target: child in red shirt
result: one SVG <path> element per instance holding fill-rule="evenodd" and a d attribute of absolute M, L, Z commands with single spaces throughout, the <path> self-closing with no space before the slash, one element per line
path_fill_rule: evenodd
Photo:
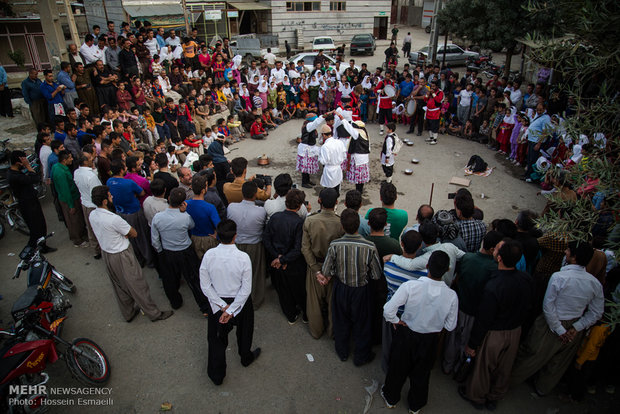
<path fill-rule="evenodd" d="M 258 116 L 252 125 L 250 131 L 250 135 L 252 139 L 263 139 L 268 135 L 265 130 L 262 124 L 262 119 Z"/>

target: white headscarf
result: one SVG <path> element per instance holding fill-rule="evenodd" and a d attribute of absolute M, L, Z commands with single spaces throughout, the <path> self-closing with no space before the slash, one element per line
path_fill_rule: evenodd
<path fill-rule="evenodd" d="M 363 79 L 361 86 L 366 89 L 372 89 L 372 84 L 369 79 L 371 77 L 368 75 L 366 75 Z"/>
<path fill-rule="evenodd" d="M 289 79 L 288 76 L 285 75 L 283 81 L 283 85 L 286 86 L 290 86 L 291 84 Z"/>
<path fill-rule="evenodd" d="M 249 97 L 249 92 L 245 83 L 243 83 L 239 86 L 241 86 L 239 93 L 239 96 L 244 97 Z"/>
<path fill-rule="evenodd" d="M 582 146 L 576 143 L 573 147 L 573 155 L 571 156 L 571 160 L 576 164 L 577 164 L 581 161 L 583 157 L 582 150 Z"/>
<path fill-rule="evenodd" d="M 258 90 L 260 93 L 267 93 L 268 89 L 267 81 L 263 80 L 259 83 Z"/>
<path fill-rule="evenodd" d="M 309 87 L 319 86 L 319 82 L 316 76 L 312 76 L 311 81 L 310 79 Z"/>
<path fill-rule="evenodd" d="M 515 124 L 516 120 L 516 114 L 517 110 L 515 106 L 511 106 L 510 111 L 510 113 L 504 116 L 503 121 L 504 122 L 508 124 Z"/>

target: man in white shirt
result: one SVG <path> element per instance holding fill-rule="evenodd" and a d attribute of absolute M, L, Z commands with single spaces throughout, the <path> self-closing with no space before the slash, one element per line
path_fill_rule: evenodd
<path fill-rule="evenodd" d="M 458 98 L 457 117 L 463 126 L 469 118 L 470 114 L 470 109 L 472 101 L 472 91 L 473 85 L 470 83 L 468 83 L 465 89 L 459 93 Z"/>
<path fill-rule="evenodd" d="M 282 64 L 279 60 L 275 63 L 276 67 L 272 69 L 271 70 L 270 75 L 274 80 L 277 85 L 278 85 L 282 84 L 286 75 L 286 71 L 282 68 Z"/>
<path fill-rule="evenodd" d="M 152 58 L 159 50 L 159 46 L 157 40 L 154 36 L 154 32 L 151 28 L 147 33 L 147 38 L 145 39 L 144 44 L 148 49 Z"/>
<path fill-rule="evenodd" d="M 221 385 L 226 374 L 226 357 L 225 353 L 228 346 L 228 334 L 232 329 L 232 325 L 237 325 L 237 336 L 238 352 L 241 357 L 241 363 L 245 368 L 257 359 L 261 352 L 261 348 L 251 349 L 253 337 L 254 319 L 254 313 L 251 296 L 252 282 L 252 263 L 249 256 L 235 246 L 237 226 L 233 220 L 225 219 L 218 224 L 216 231 L 220 244 L 205 253 L 200 268 L 200 284 L 203 292 L 208 299 L 212 310 L 208 317 L 208 375 L 215 385 Z"/>
<path fill-rule="evenodd" d="M 389 362 L 385 382 L 381 390 L 381 394 L 387 407 L 394 408 L 400 399 L 402 386 L 408 377 L 411 381 L 412 387 L 408 394 L 409 413 L 416 413 L 427 404 L 430 373 L 435 357 L 440 332 L 444 329 L 451 331 L 456 327 L 458 308 L 458 299 L 456 293 L 443 283 L 442 276 L 449 268 L 449 258 L 445 252 L 435 251 L 428 260 L 428 277 L 423 277 L 403 283 L 385 305 L 383 314 L 386 321 L 392 323 L 394 330 Z M 403 304 L 404 310 L 399 319 L 397 312 Z"/>
<path fill-rule="evenodd" d="M 276 192 L 276 198 L 267 200 L 265 201 L 264 208 L 267 214 L 267 222 L 275 213 L 285 211 L 286 207 L 285 202 L 286 196 L 292 187 L 292 177 L 287 173 L 277 175 L 273 182 L 273 186 Z M 302 219 L 306 218 L 308 211 L 305 204 L 302 204 L 297 213 Z"/>
<path fill-rule="evenodd" d="M 275 64 L 276 60 L 276 56 L 272 53 L 271 52 L 271 48 L 267 48 L 267 52 L 263 57 L 266 61 L 268 66 L 271 68 L 273 68 Z"/>
<path fill-rule="evenodd" d="M 538 373 L 534 383 L 535 391 L 540 395 L 545 395 L 552 391 L 573 361 L 587 330 L 601 318 L 604 310 L 604 298 L 602 286 L 596 278 L 585 270 L 585 266 L 589 263 L 595 253 L 592 246 L 584 242 L 573 241 L 569 243 L 566 253 L 566 264 L 560 271 L 553 274 L 550 278 L 543 302 L 543 314 L 537 318 L 525 341 L 521 346 L 514 365 L 511 382 L 517 384 Z"/>
<path fill-rule="evenodd" d="M 127 322 L 131 322 L 142 310 L 153 322 L 166 319 L 173 315 L 173 311 L 160 311 L 151 297 L 149 287 L 144 277 L 140 266 L 130 246 L 128 238 L 136 238 L 137 232 L 124 219 L 110 210 L 112 203 L 112 197 L 107 186 L 99 186 L 92 190 L 91 199 L 96 208 L 90 215 L 88 219 L 101 248 L 104 261 L 122 314 Z"/>
<path fill-rule="evenodd" d="M 340 185 L 343 179 L 341 164 L 346 158 L 346 148 L 343 141 L 332 137 L 331 128 L 327 125 L 323 125 L 321 128 L 321 133 L 324 143 L 320 149 L 319 160 L 324 166 L 320 182 L 321 186 L 328 188 L 334 188 L 339 195 Z"/>
<path fill-rule="evenodd" d="M 520 89 L 521 83 L 518 81 L 514 81 L 513 85 L 510 89 L 510 100 L 515 107 L 520 111 L 523 106 L 523 97 L 522 93 Z"/>
<path fill-rule="evenodd" d="M 84 43 L 80 46 L 80 52 L 84 58 L 86 65 L 93 64 L 98 60 L 101 60 L 101 54 L 97 45 L 94 44 L 94 37 L 90 34 L 86 34 Z"/>
<path fill-rule="evenodd" d="M 101 259 L 101 252 L 100 247 L 94 234 L 88 218 L 91 212 L 95 210 L 96 206 L 91 199 L 91 193 L 94 188 L 102 185 L 93 166 L 93 159 L 91 154 L 87 152 L 82 152 L 79 157 L 79 168 L 74 173 L 74 181 L 79 191 L 83 213 L 87 226 L 88 236 L 90 247 L 94 248 L 95 252 L 94 259 Z"/>
<path fill-rule="evenodd" d="M 165 40 L 165 44 L 168 46 L 181 46 L 181 40 L 180 38 L 176 36 L 175 30 L 170 30 L 169 35 L 169 37 Z"/>
<path fill-rule="evenodd" d="M 41 165 L 43 169 L 43 178 L 48 185 L 50 181 L 50 174 L 48 162 L 49 157 L 52 152 L 51 145 L 52 139 L 50 133 L 42 133 L 42 145 L 39 151 L 39 158 Z"/>

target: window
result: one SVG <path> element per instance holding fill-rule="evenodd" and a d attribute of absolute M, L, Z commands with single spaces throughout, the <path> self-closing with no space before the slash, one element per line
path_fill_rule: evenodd
<path fill-rule="evenodd" d="M 320 11 L 320 1 L 290 1 L 286 3 L 287 12 L 288 11 L 301 12 L 305 12 Z"/>
<path fill-rule="evenodd" d="M 330 1 L 330 11 L 346 11 L 346 2 L 344 1 Z"/>

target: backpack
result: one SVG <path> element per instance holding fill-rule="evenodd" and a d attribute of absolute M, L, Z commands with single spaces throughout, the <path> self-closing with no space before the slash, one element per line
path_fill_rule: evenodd
<path fill-rule="evenodd" d="M 475 173 L 478 172 L 482 172 L 486 171 L 488 165 L 481 157 L 477 155 L 473 155 L 469 160 L 467 166 L 471 171 Z"/>
<path fill-rule="evenodd" d="M 403 145 L 403 142 L 396 133 L 392 135 L 393 141 L 394 142 L 393 144 L 392 153 L 395 154 L 399 153 Z"/>

